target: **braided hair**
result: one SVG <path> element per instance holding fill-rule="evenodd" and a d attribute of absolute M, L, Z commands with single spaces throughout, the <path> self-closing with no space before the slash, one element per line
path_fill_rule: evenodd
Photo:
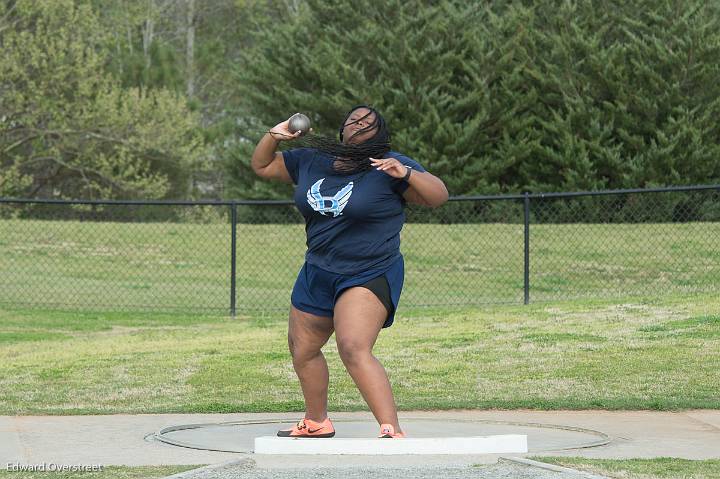
<path fill-rule="evenodd" d="M 339 129 L 339 142 L 331 138 L 318 135 L 308 135 L 300 140 L 301 145 L 316 149 L 331 156 L 335 157 L 334 168 L 336 172 L 349 175 L 370 170 L 372 166 L 369 158 L 380 158 L 390 150 L 390 133 L 384 119 L 376 109 L 367 105 L 357 105 L 352 107 L 345 117 Z M 365 127 L 358 130 L 348 139 L 343 138 L 344 127 L 368 118 L 374 115 L 373 119 Z M 363 133 L 373 131 L 376 127 L 378 131 L 370 138 L 358 144 L 349 143 L 350 139 Z M 347 123 L 352 113 L 361 108 L 369 110 L 366 114 L 354 121 Z"/>

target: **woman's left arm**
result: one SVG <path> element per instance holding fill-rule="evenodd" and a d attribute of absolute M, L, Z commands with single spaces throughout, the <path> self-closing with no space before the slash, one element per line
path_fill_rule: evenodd
<path fill-rule="evenodd" d="M 381 159 L 370 158 L 372 165 L 387 174 L 396 178 L 404 178 L 408 171 L 411 171 L 408 180 L 409 188 L 402 194 L 407 202 L 435 208 L 445 203 L 448 199 L 449 194 L 445 185 L 440 179 L 428 172 L 422 172 L 410 169 L 395 158 Z"/>

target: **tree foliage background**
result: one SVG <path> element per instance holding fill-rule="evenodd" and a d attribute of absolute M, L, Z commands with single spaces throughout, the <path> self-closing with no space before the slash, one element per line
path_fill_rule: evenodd
<path fill-rule="evenodd" d="M 0 195 L 31 197 L 100 198 L 158 198 L 186 195 L 188 176 L 198 167 L 203 150 L 203 140 L 198 130 L 199 116 L 189 111 L 184 98 L 164 88 L 151 89 L 134 86 L 125 88 L 107 70 L 109 36 L 88 4 L 77 4 L 70 0 L 59 0 L 51 2 L 20 1 L 4 5 L 0 14 L 3 18 L 0 57 L 3 70 L 0 84 Z"/>
<path fill-rule="evenodd" d="M 576 0 L 494 1 L 424 0 L 343 1 L 297 0 L 59 0 L 51 2 L 9 0 L 0 5 L 0 195 L 29 197 L 244 198 L 289 198 L 290 186 L 262 181 L 248 168 L 252 149 L 264 131 L 299 110 L 310 116 L 318 133 L 334 134 L 350 105 L 372 103 L 384 114 L 393 133 L 393 148 L 413 157 L 446 182 L 452 195 L 506 192 L 578 190 L 720 183 L 720 3 L 701 0 Z"/>

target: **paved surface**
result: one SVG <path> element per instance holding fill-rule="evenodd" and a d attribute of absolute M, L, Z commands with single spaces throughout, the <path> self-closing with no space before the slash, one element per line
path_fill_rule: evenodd
<path fill-rule="evenodd" d="M 173 446 L 148 438 L 163 427 L 186 424 L 263 420 L 282 420 L 290 423 L 298 420 L 298 413 L 261 414 L 125 415 L 86 416 L 0 416 L 0 463 L 40 464 L 45 463 L 65 464 L 144 465 L 179 464 L 215 464 L 231 461 L 251 460 L 253 471 L 273 470 L 273 474 L 284 469 L 351 467 L 360 470 L 364 467 L 401 468 L 417 468 L 420 463 L 424 469 L 435 467 L 448 468 L 497 463 L 498 456 L 387 456 L 379 465 L 377 457 L 367 456 L 318 457 L 314 456 L 256 456 L 250 453 L 235 453 L 204 451 Z M 516 411 L 474 411 L 402 412 L 400 418 L 416 418 L 482 421 L 503 421 L 576 427 L 599 431 L 610 437 L 610 444 L 592 448 L 552 450 L 543 449 L 540 443 L 530 454 L 581 456 L 596 458 L 649 458 L 666 456 L 691 459 L 720 458 L 720 411 L 706 410 L 675 412 L 628 411 L 620 412 L 598 411 Z M 341 420 L 375 422 L 368 413 L 332 413 L 331 418 Z M 479 468 L 470 471 L 477 474 Z"/>

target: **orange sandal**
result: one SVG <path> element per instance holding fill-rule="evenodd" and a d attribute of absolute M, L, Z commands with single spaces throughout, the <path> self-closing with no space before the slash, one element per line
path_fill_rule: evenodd
<path fill-rule="evenodd" d="M 277 437 L 298 437 L 321 438 L 329 438 L 335 436 L 335 431 L 331 422 L 328 417 L 322 422 L 318 422 L 305 418 L 296 424 L 293 428 L 286 430 L 281 430 L 277 432 Z"/>
<path fill-rule="evenodd" d="M 390 424 L 382 424 L 380 433 L 379 438 L 404 438 L 406 437 L 404 432 L 395 432 L 394 427 Z"/>

